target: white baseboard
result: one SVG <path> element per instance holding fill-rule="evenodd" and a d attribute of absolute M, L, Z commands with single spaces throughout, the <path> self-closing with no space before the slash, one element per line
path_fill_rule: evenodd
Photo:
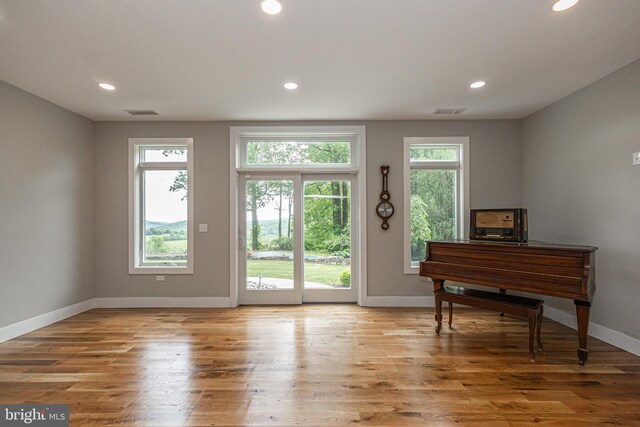
<path fill-rule="evenodd" d="M 37 316 L 0 328 L 0 343 L 71 317 L 94 308 L 145 308 L 149 307 L 162 308 L 174 307 L 178 308 L 189 307 L 195 308 L 200 307 L 210 308 L 229 307 L 230 299 L 227 297 L 134 297 L 132 298 L 93 298 Z"/>
<path fill-rule="evenodd" d="M 600 340 L 636 355 L 640 356 L 640 340 L 590 321 L 589 326 L 589 335 Z M 573 329 L 577 329 L 577 321 L 576 316 L 554 308 L 545 305 L 544 310 L 544 315 L 548 318 L 569 327 Z"/>
<path fill-rule="evenodd" d="M 94 308 L 94 299 L 90 299 L 71 305 L 46 313 L 0 328 L 0 343 L 60 321 Z"/>
<path fill-rule="evenodd" d="M 367 296 L 366 305 L 370 307 L 435 307 L 435 298 L 432 296 Z"/>
<path fill-rule="evenodd" d="M 217 308 L 230 307 L 230 301 L 229 297 L 122 297 L 120 298 L 94 298 L 96 308 Z"/>

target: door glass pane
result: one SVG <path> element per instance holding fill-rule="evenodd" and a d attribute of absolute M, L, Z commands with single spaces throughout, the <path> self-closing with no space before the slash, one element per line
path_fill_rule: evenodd
<path fill-rule="evenodd" d="M 185 170 L 148 170 L 143 172 L 143 208 L 144 216 L 143 239 L 144 243 L 142 265 L 183 266 L 187 265 L 187 175 Z"/>
<path fill-rule="evenodd" d="M 326 289 L 351 288 L 351 190 L 349 181 L 315 181 L 304 183 L 304 289 Z"/>
<path fill-rule="evenodd" d="M 420 169 L 411 171 L 410 177 L 411 195 L 410 203 L 411 227 L 411 261 L 417 263 L 425 258 L 426 240 L 432 240 L 451 239 L 456 238 L 456 170 L 440 169 Z"/>
<path fill-rule="evenodd" d="M 294 251 L 293 180 L 248 180 L 246 184 L 246 235 L 247 290 L 263 290 L 294 289 Z"/>

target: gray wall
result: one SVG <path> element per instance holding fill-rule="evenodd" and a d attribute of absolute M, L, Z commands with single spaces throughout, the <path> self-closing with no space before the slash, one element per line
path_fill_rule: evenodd
<path fill-rule="evenodd" d="M 596 255 L 597 287 L 591 317 L 592 321 L 636 338 L 640 338 L 638 302 L 640 298 L 640 199 L 640 166 L 632 167 L 632 153 L 640 150 L 640 60 L 629 65 L 525 119 L 522 128 L 522 192 L 524 206 L 529 207 L 530 235 L 536 239 L 560 242 L 595 245 L 600 248 Z M 572 313 L 575 309 L 567 302 L 546 298 L 548 304 Z"/>
<path fill-rule="evenodd" d="M 218 122 L 146 122 L 142 123 L 122 122 L 97 123 L 96 138 L 96 269 L 95 280 L 97 297 L 162 296 L 186 296 L 190 297 L 209 296 L 229 296 L 229 282 L 229 125 Z M 165 282 L 155 282 L 155 275 L 128 275 L 128 139 L 132 137 L 194 137 L 194 222 L 209 224 L 209 233 L 198 233 L 198 228 L 194 226 L 194 275 L 165 275 Z"/>
<path fill-rule="evenodd" d="M 161 296 L 212 296 L 225 297 L 229 295 L 229 211 L 229 127 L 235 125 L 323 125 L 363 125 L 367 126 L 368 234 L 368 295 L 390 295 L 397 296 L 430 295 L 432 290 L 418 276 L 403 274 L 403 251 L 402 158 L 403 136 L 470 136 L 471 207 L 520 206 L 520 178 L 519 121 L 409 121 L 256 123 L 206 122 L 110 122 L 97 124 L 96 151 L 96 297 Z M 155 275 L 128 275 L 128 237 L 127 232 L 128 210 L 128 141 L 129 137 L 193 137 L 195 154 L 195 223 L 209 223 L 209 233 L 195 233 L 195 275 L 167 275 L 164 282 L 155 282 Z M 383 232 L 374 211 L 380 189 L 379 167 L 382 163 L 391 165 L 390 189 L 397 211 L 390 223 L 390 231 Z"/>
<path fill-rule="evenodd" d="M 94 124 L 86 119 L 1 81 L 0 82 L 0 234 L 4 243 L 0 247 L 0 327 L 4 326 L 88 299 L 93 296 L 93 245 L 94 217 L 93 204 Z"/>

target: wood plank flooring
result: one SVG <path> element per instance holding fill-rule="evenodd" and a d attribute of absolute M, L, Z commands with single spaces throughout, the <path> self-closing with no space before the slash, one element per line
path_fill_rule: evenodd
<path fill-rule="evenodd" d="M 640 425 L 640 358 L 590 337 L 589 363 L 580 368 L 576 354 L 577 332 L 545 318 L 542 328 L 544 350 L 533 364 L 528 359 L 526 321 L 494 313 L 455 307 L 453 331 L 444 324 L 441 336 L 434 335 L 434 309 L 364 308 L 351 305 L 306 305 L 279 307 L 243 307 L 235 309 L 94 309 L 0 345 L 0 403 L 70 403 L 72 425 L 150 425 L 154 426 L 209 425 L 361 425 L 366 426 L 443 425 L 497 426 L 526 425 Z"/>

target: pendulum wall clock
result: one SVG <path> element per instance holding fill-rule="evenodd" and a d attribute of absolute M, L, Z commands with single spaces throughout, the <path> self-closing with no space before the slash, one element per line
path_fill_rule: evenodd
<path fill-rule="evenodd" d="M 376 207 L 376 213 L 382 220 L 381 228 L 386 231 L 389 227 L 388 220 L 393 215 L 394 211 L 394 207 L 390 201 L 390 194 L 388 190 L 388 176 L 390 167 L 388 165 L 384 165 L 380 168 L 382 176 L 382 190 L 379 197 L 380 201 Z"/>

